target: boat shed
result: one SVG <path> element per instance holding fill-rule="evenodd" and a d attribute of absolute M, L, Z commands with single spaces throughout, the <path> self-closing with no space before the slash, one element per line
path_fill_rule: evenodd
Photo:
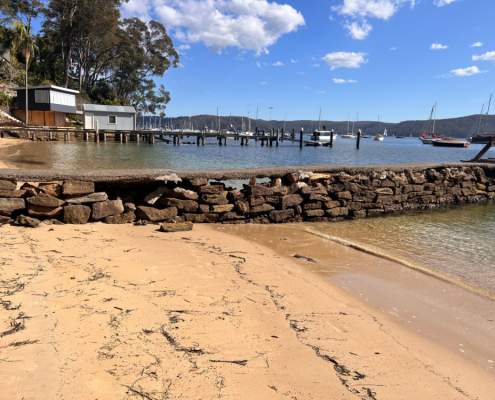
<path fill-rule="evenodd" d="M 29 125 L 55 127 L 67 125 L 66 120 L 68 114 L 76 114 L 76 95 L 80 93 L 75 90 L 65 88 L 53 85 L 38 86 L 28 87 L 27 96 L 28 94 L 28 121 Z M 23 122 L 26 122 L 26 88 L 16 88 L 17 95 L 14 107 L 14 115 Z"/>
<path fill-rule="evenodd" d="M 136 111 L 134 107 L 130 106 L 112 106 L 93 104 L 83 104 L 84 122 L 84 129 L 99 129 L 109 131 L 132 131 L 136 130 Z"/>

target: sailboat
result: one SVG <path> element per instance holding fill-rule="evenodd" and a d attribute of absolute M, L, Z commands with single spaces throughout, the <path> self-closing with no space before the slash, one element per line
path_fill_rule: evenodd
<path fill-rule="evenodd" d="M 436 117 L 437 105 L 436 102 L 432 111 L 433 115 L 433 122 L 431 135 L 431 139 L 429 137 L 423 138 L 422 139 L 427 141 L 430 140 L 432 145 L 436 147 L 452 147 L 465 148 L 469 147 L 470 143 L 464 139 L 460 139 L 451 137 L 437 136 L 435 133 L 435 127 Z M 425 143 L 425 141 L 422 142 Z"/>
<path fill-rule="evenodd" d="M 436 114 L 437 107 L 437 103 L 435 103 L 432 108 L 431 110 L 429 119 L 429 123 L 431 123 L 431 128 L 430 132 L 421 132 L 419 136 L 419 138 L 422 142 L 424 144 L 432 144 L 433 139 L 437 139 L 441 137 L 435 134 Z"/>
<path fill-rule="evenodd" d="M 483 104 L 479 118 L 476 134 L 471 138 L 471 143 L 480 144 L 486 144 L 490 140 L 490 136 L 493 136 L 491 135 L 483 134 L 482 131 L 482 125 L 483 116 L 488 116 L 490 111 L 493 94 L 490 96 L 486 113 L 484 113 L 484 107 L 485 105 Z"/>
<path fill-rule="evenodd" d="M 341 136 L 342 139 L 355 139 L 356 137 L 356 135 L 354 133 L 355 121 L 352 122 L 352 129 L 349 133 L 349 128 L 350 122 L 348 119 L 348 122 L 347 133 L 342 135 Z"/>

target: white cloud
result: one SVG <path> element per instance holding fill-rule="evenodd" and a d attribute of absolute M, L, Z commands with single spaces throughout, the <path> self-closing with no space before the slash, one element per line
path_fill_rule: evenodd
<path fill-rule="evenodd" d="M 260 84 L 260 86 L 265 86 L 269 83 L 266 81 L 262 81 L 258 84 Z"/>
<path fill-rule="evenodd" d="M 351 37 L 357 40 L 362 40 L 366 38 L 373 28 L 372 27 L 368 22 L 364 21 L 360 22 L 354 21 L 344 24 L 349 33 Z"/>
<path fill-rule="evenodd" d="M 388 20 L 403 6 L 408 4 L 414 7 L 416 0 L 340 0 L 342 3 L 332 8 L 333 10 L 347 19 L 344 24 L 351 37 L 355 39 L 362 40 L 366 38 L 373 28 L 368 21 L 370 19 Z"/>
<path fill-rule="evenodd" d="M 275 67 L 282 67 L 286 65 L 281 61 L 277 61 L 273 63 L 272 66 Z"/>
<path fill-rule="evenodd" d="M 480 55 L 473 55 L 472 58 L 473 61 L 494 61 L 495 63 L 495 51 L 489 51 L 485 53 Z"/>
<path fill-rule="evenodd" d="M 458 0 L 434 0 L 433 2 L 437 7 L 441 7 L 452 4 L 453 3 Z"/>
<path fill-rule="evenodd" d="M 461 77 L 466 77 L 476 75 L 482 73 L 482 71 L 476 66 L 469 66 L 471 67 L 453 69 L 450 72 L 452 76 Z"/>
<path fill-rule="evenodd" d="M 297 64 L 299 61 L 296 59 L 291 59 L 290 62 L 292 64 Z"/>
<path fill-rule="evenodd" d="M 148 11 L 151 9 L 151 0 L 129 0 L 122 4 L 122 10 L 121 8 L 122 14 L 126 17 L 138 17 L 145 20 L 150 20 L 151 18 Z"/>
<path fill-rule="evenodd" d="M 295 31 L 305 24 L 304 16 L 289 4 L 282 4 L 269 0 L 131 0 L 122 6 L 123 14 L 127 16 L 136 15 L 151 15 L 160 21 L 173 32 L 176 38 L 184 42 L 193 43 L 203 43 L 207 46 L 218 51 L 231 47 L 254 51 L 259 54 L 268 52 L 268 48 L 274 44 L 284 35 Z"/>
<path fill-rule="evenodd" d="M 365 53 L 357 52 L 345 52 L 342 51 L 338 52 L 329 53 L 322 58 L 331 68 L 333 70 L 340 68 L 356 69 L 361 67 L 361 65 L 367 62 Z"/>
<path fill-rule="evenodd" d="M 337 78 L 333 78 L 333 82 L 336 84 L 342 85 L 343 84 L 354 84 L 359 82 L 357 80 L 347 79 Z"/>
<path fill-rule="evenodd" d="M 470 47 L 474 48 L 478 48 L 483 47 L 483 43 L 479 41 L 472 43 Z"/>
<path fill-rule="evenodd" d="M 448 49 L 448 45 L 440 44 L 442 43 L 432 43 L 430 47 L 431 50 L 444 50 Z"/>

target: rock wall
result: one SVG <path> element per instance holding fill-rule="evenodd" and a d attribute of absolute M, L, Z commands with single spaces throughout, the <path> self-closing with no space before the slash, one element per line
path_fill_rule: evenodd
<path fill-rule="evenodd" d="M 279 171 L 260 180 L 253 177 L 247 180 L 216 180 L 201 174 L 180 177 L 172 173 L 141 181 L 137 178 L 127 181 L 99 179 L 95 182 L 86 176 L 80 180 L 50 180 L 26 181 L 0 178 L 0 223 L 11 223 L 36 227 L 42 219 L 52 223 L 82 224 L 94 221 L 117 224 L 124 223 L 148 223 L 189 221 L 195 223 L 217 222 L 224 223 L 277 223 L 311 221 L 339 221 L 345 219 L 372 217 L 415 210 L 427 210 L 454 205 L 483 202 L 495 199 L 495 170 L 489 166 L 462 164 L 454 166 L 438 166 L 419 168 L 392 167 L 388 168 L 344 168 L 321 172 L 300 171 L 283 173 Z"/>

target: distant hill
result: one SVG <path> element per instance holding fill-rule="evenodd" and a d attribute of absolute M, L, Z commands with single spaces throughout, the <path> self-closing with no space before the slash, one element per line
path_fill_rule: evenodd
<path fill-rule="evenodd" d="M 431 130 L 431 122 L 426 120 L 414 120 L 397 123 L 391 123 L 372 121 L 360 121 L 355 124 L 355 130 L 362 129 L 363 133 L 369 135 L 383 132 L 386 127 L 389 135 L 406 136 L 417 136 L 422 132 Z M 443 135 L 464 138 L 469 137 L 476 133 L 480 115 L 471 115 L 469 116 L 436 120 L 435 132 Z M 318 128 L 318 121 L 301 120 L 291 121 L 271 121 L 250 119 L 252 131 L 257 127 L 262 130 L 285 128 L 288 132 L 294 129 L 298 131 L 302 128 L 308 133 Z M 211 129 L 217 129 L 218 123 L 217 115 L 197 115 L 189 117 L 164 118 L 162 122 L 163 126 L 172 124 L 176 128 L 191 128 L 191 124 L 196 129 L 207 127 Z M 234 116 L 229 117 L 221 116 L 220 120 L 222 129 L 227 129 L 231 125 L 240 130 L 243 118 L 245 127 L 247 127 L 248 121 L 246 117 Z M 319 125 L 328 129 L 334 129 L 338 133 L 346 133 L 348 125 L 347 121 L 321 121 Z M 483 116 L 481 133 L 495 133 L 495 115 Z M 148 117 L 140 118 L 141 123 L 145 122 L 147 126 L 159 126 L 160 117 Z"/>

